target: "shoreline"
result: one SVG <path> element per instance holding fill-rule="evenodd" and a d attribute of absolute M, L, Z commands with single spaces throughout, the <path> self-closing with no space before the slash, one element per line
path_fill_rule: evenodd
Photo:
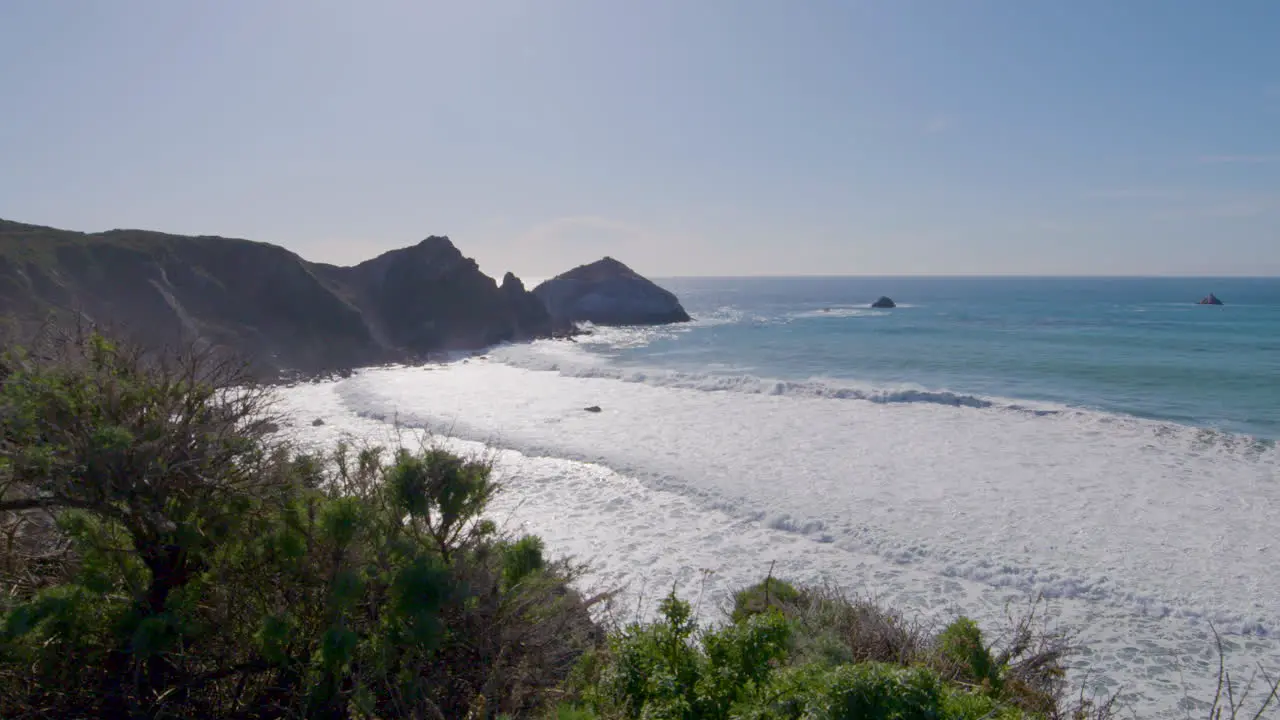
<path fill-rule="evenodd" d="M 356 367 L 306 373 L 261 382 L 264 386 L 285 387 L 348 379 L 359 373 L 400 368 L 444 367 L 473 360 L 491 361 L 525 371 L 554 373 L 567 378 L 609 379 L 627 383 L 705 392 L 736 392 L 743 395 L 776 395 L 836 401 L 859 401 L 878 405 L 935 404 L 941 407 L 965 407 L 978 410 L 1006 411 L 1033 417 L 1048 417 L 1076 414 L 1094 415 L 1148 424 L 1157 429 L 1190 431 L 1226 439 L 1228 444 L 1265 451 L 1280 447 L 1280 437 L 1269 437 L 1156 416 L 1149 416 L 1088 405 L 1009 396 L 966 393 L 945 388 L 931 388 L 912 384 L 878 386 L 840 378 L 787 379 L 744 374 L 700 374 L 670 369 L 615 367 L 608 370 L 592 367 L 584 375 L 576 375 L 557 362 L 538 367 L 510 364 L 492 356 L 503 349 L 526 346 L 540 342 L 579 342 L 573 338 L 594 335 L 592 330 L 582 330 L 571 337 L 541 338 L 526 341 L 502 343 L 475 350 L 445 351 L 412 361 L 393 361 Z M 721 380 L 718 387 L 698 387 L 698 380 Z"/>
<path fill-rule="evenodd" d="M 599 464 L 549 455 L 527 454 L 495 438 L 485 442 L 454 437 L 449 446 L 496 456 L 508 489 L 494 510 L 512 527 L 540 534 L 557 554 L 569 551 L 583 561 L 602 563 L 594 569 L 601 585 L 630 582 L 627 604 L 654 601 L 675 582 L 690 599 L 706 595 L 705 610 L 714 613 L 716 600 L 735 584 L 757 579 L 770 557 L 779 562 L 779 573 L 804 581 L 837 580 L 861 593 L 870 592 L 909 612 L 926 612 L 938 617 L 959 611 L 977 614 L 985 627 L 995 627 L 1008 603 L 1018 604 L 1028 597 L 1022 590 L 983 585 L 962 577 L 950 577 L 771 527 L 771 519 L 727 515 L 673 490 L 663 490 Z M 1083 631 L 1090 653 L 1075 659 L 1074 675 L 1102 667 L 1101 678 L 1131 686 L 1132 699 L 1163 717 L 1180 717 L 1176 704 L 1183 691 L 1177 676 L 1183 675 L 1194 696 L 1212 696 L 1211 682 L 1200 682 L 1208 662 L 1199 656 L 1209 641 L 1207 624 L 1190 617 L 1167 617 L 1096 605 L 1086 598 L 1050 599 L 1062 621 Z M 319 429 L 302 422 L 292 430 L 304 436 L 334 440 L 348 429 L 363 437 L 390 436 L 392 425 L 346 407 L 334 384 L 330 387 L 319 384 L 297 389 L 304 407 L 327 407 L 335 414 Z M 1228 661 L 1248 670 L 1249 656 L 1280 663 L 1274 638 L 1230 634 L 1228 644 L 1235 647 Z M 1173 627 L 1186 628 L 1182 641 L 1151 643 Z M 413 421 L 403 429 L 416 435 L 428 432 Z M 1119 667 L 1128 679 L 1113 677 Z"/>

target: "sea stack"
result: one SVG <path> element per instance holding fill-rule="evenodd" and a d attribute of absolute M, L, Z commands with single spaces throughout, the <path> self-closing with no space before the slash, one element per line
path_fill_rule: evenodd
<path fill-rule="evenodd" d="M 882 296 L 870 306 L 879 309 L 888 309 L 895 308 L 896 306 L 895 302 L 887 296 Z"/>
<path fill-rule="evenodd" d="M 1223 305 L 1223 302 L 1212 293 L 1200 300 L 1198 304 L 1203 305 Z"/>
<path fill-rule="evenodd" d="M 655 325 L 690 321 L 690 317 L 674 294 L 658 286 L 613 258 L 606 257 L 591 264 L 580 266 L 544 282 L 531 291 L 543 302 L 554 323 L 590 322 L 599 325 Z"/>

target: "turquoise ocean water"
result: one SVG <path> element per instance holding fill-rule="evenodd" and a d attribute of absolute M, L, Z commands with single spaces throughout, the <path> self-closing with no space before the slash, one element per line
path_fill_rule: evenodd
<path fill-rule="evenodd" d="M 709 389 L 741 377 L 799 383 L 820 395 L 853 391 L 884 402 L 917 401 L 978 405 L 1025 401 L 1119 413 L 1271 439 L 1280 438 L 1280 279 L 940 277 L 814 277 L 806 278 L 674 278 L 658 281 L 677 294 L 698 322 L 684 331 L 658 336 L 640 344 L 587 343 L 617 366 L 660 369 L 704 375 Z M 900 307 L 883 311 L 868 308 L 879 295 L 890 295 Z M 1213 291 L 1226 305 L 1198 306 L 1195 301 Z"/>

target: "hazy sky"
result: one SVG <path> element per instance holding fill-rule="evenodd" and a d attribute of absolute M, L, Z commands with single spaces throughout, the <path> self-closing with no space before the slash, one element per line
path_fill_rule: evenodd
<path fill-rule="evenodd" d="M 131 227 L 255 238 L 284 245 L 311 259 L 347 264 L 434 234 L 447 234 L 488 272 L 541 277 L 608 253 L 653 276 L 817 273 L 1280 274 L 1280 3 L 1273 0 L 958 0 L 910 1 L 584 0 L 333 1 L 327 0 L 0 0 L 0 217 L 81 230 Z"/>

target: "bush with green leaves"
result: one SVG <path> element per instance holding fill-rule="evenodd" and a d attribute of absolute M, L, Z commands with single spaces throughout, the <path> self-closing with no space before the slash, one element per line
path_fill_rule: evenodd
<path fill-rule="evenodd" d="M 661 603 L 661 619 L 649 624 L 633 624 L 610 638 L 607 664 L 601 666 L 585 695 L 596 710 L 621 717 L 684 720 L 718 720 L 729 718 L 735 707 L 767 683 L 771 674 L 785 656 L 791 630 L 779 612 L 765 612 L 713 631 L 700 631 L 693 619 L 690 605 L 672 593 Z"/>
<path fill-rule="evenodd" d="M 1005 720 L 1027 717 L 1100 717 L 1106 713 L 1089 714 L 1087 703 L 1069 708 L 1043 692 L 1030 668 L 1034 664 L 1045 677 L 1059 678 L 1064 647 L 1057 636 L 1029 634 L 1027 623 L 1017 624 L 1016 645 L 995 655 L 972 620 L 960 617 L 935 637 L 922 626 L 869 602 L 851 600 L 832 588 L 797 586 L 772 577 L 736 593 L 727 624 L 713 629 L 698 629 L 687 605 L 673 594 L 664 599 L 655 622 L 634 624 L 613 635 L 606 651 L 585 655 L 571 685 L 574 703 L 562 706 L 550 717 L 626 719 L 677 718 L 681 720 L 730 718 L 764 720 Z M 1017 677 L 1021 685 L 1004 682 Z"/>
<path fill-rule="evenodd" d="M 1011 720 L 1024 716 L 1016 706 L 1001 703 L 961 686 L 945 682 L 935 671 L 923 666 L 904 666 L 875 662 L 829 666 L 813 663 L 791 667 L 777 674 L 773 682 L 761 692 L 750 706 L 742 708 L 738 718 L 757 720 Z"/>
<path fill-rule="evenodd" d="M 951 663 L 959 675 L 972 683 L 982 686 L 988 693 L 999 694 L 1003 688 L 1001 668 L 992 657 L 990 649 L 985 645 L 981 631 L 973 620 L 962 616 L 946 627 L 937 637 L 937 647 L 940 661 Z"/>
<path fill-rule="evenodd" d="M 1010 629 L 1002 635 L 999 649 L 988 645 L 975 622 L 961 616 L 935 635 L 920 621 L 909 620 L 899 612 L 867 600 L 852 598 L 829 586 L 794 587 L 772 578 L 735 593 L 733 618 L 750 617 L 768 585 L 771 603 L 794 627 L 793 660 L 796 664 L 815 663 L 826 666 L 866 662 L 928 667 L 949 683 L 955 683 L 1034 714 L 1051 715 L 1065 703 L 1065 658 L 1073 650 L 1068 635 L 1045 628 L 1034 604 L 1026 614 L 1011 619 Z"/>
<path fill-rule="evenodd" d="M 338 448 L 320 458 L 296 454 L 272 438 L 269 395 L 228 364 L 193 354 L 166 364 L 91 334 L 48 338 L 30 350 L 8 350 L 0 362 L 0 523 L 6 542 L 0 562 L 9 592 L 0 599 L 0 717 L 491 717 L 501 712 L 525 715 L 545 705 L 581 654 L 600 637 L 582 598 L 569 587 L 570 567 L 547 561 L 538 538 L 503 538 L 482 513 L 496 489 L 487 464 L 429 447 L 394 450 Z"/>

